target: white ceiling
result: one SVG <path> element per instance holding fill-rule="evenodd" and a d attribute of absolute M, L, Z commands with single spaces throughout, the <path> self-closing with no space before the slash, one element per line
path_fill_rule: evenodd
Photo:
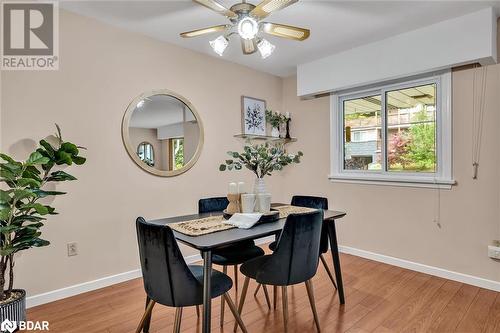
<path fill-rule="evenodd" d="M 239 40 L 234 37 L 222 58 L 262 71 L 281 76 L 288 76 L 296 73 L 296 65 L 320 58 L 325 56 L 451 18 L 460 16 L 487 7 L 495 7 L 500 14 L 500 1 L 324 1 L 303 0 L 269 16 L 265 21 L 299 26 L 311 29 L 311 36 L 307 41 L 299 42 L 269 36 L 269 40 L 277 46 L 273 55 L 263 61 L 258 53 L 243 56 Z M 181 32 L 230 22 L 226 18 L 199 5 L 188 0 L 182 1 L 67 1 L 59 4 L 62 8 L 103 21 L 110 24 L 213 56 L 218 57 L 209 46 L 208 41 L 216 37 L 216 34 L 189 39 L 178 37 Z M 219 1 L 228 6 L 239 1 Z M 256 4 L 257 0 L 251 0 L 247 1 Z"/>
<path fill-rule="evenodd" d="M 165 95 L 155 95 L 144 99 L 143 105 L 135 108 L 130 121 L 130 127 L 156 129 L 165 126 L 184 122 L 183 121 L 183 113 L 186 106 L 181 102 L 173 97 Z"/>

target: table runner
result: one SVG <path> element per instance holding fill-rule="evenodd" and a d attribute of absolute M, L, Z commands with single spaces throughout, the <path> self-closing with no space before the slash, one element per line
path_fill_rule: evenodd
<path fill-rule="evenodd" d="M 224 223 L 226 221 L 222 215 L 212 216 L 191 220 L 173 223 L 169 223 L 169 227 L 178 232 L 190 236 L 194 236 L 194 237 L 230 229 L 237 227 Z M 272 209 L 279 210 L 279 219 L 285 218 L 291 214 L 297 214 L 310 212 L 317 210 L 311 208 L 287 205 L 280 206 L 273 206 Z"/>
<path fill-rule="evenodd" d="M 231 225 L 223 223 L 226 221 L 222 215 L 217 216 L 213 216 L 191 220 L 174 223 L 167 225 L 174 230 L 183 234 L 190 236 L 199 236 L 211 233 L 231 229 L 236 227 Z"/>
<path fill-rule="evenodd" d="M 316 211 L 316 209 L 304 207 L 288 205 L 285 205 L 281 206 L 275 206 L 271 207 L 279 211 L 279 217 L 280 219 L 288 217 L 288 215 L 292 214 L 296 214 L 305 213 Z"/>

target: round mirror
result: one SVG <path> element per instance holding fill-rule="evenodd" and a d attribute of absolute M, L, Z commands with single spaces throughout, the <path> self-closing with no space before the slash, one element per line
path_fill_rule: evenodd
<path fill-rule="evenodd" d="M 195 164 L 201 152 L 203 144 L 203 128 L 199 115 L 191 104 L 182 96 L 166 90 L 157 90 L 140 95 L 131 102 L 125 113 L 122 124 L 122 136 L 127 152 L 136 164 L 146 171 L 159 176 L 174 176 L 185 172 Z"/>

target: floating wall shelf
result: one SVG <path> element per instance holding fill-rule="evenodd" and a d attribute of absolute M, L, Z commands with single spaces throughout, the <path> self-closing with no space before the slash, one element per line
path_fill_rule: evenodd
<path fill-rule="evenodd" d="M 234 135 L 234 137 L 247 140 L 250 141 L 260 141 L 272 143 L 285 144 L 298 141 L 297 140 L 297 138 L 282 138 L 270 136 L 255 135 L 247 134 L 236 134 L 238 135 Z"/>

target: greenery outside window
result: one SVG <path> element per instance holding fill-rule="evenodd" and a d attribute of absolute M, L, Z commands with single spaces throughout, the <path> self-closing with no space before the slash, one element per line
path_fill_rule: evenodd
<path fill-rule="evenodd" d="M 450 188 L 453 183 L 451 163 L 451 73 L 447 72 L 431 77 L 404 81 L 394 84 L 383 85 L 363 90 L 331 95 L 331 130 L 332 138 L 331 161 L 331 173 L 330 177 L 333 181 L 348 182 L 369 182 L 374 184 Z"/>
<path fill-rule="evenodd" d="M 172 139 L 171 140 L 171 150 L 172 154 L 171 158 L 172 164 L 172 170 L 177 170 L 183 167 L 184 165 L 184 138 L 174 138 Z"/>

